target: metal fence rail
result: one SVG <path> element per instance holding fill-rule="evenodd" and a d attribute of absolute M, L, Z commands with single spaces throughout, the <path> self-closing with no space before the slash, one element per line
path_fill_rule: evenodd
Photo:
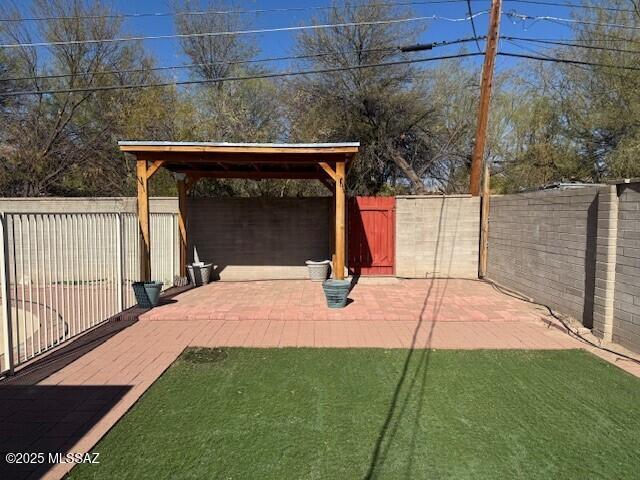
<path fill-rule="evenodd" d="M 140 278 L 140 250 L 137 220 L 135 214 L 119 213 L 1 213 L 0 273 L 2 305 L 0 332 L 0 374 L 41 354 L 82 333 L 135 304 L 130 284 Z M 152 278 L 165 282 L 165 287 L 170 286 L 178 269 L 176 257 L 177 239 L 175 214 L 152 214 Z"/>

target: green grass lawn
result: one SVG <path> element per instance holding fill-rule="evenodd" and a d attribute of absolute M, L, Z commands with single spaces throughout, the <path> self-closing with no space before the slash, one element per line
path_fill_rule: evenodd
<path fill-rule="evenodd" d="M 582 351 L 418 351 L 370 349 L 230 349 L 220 350 L 187 350 L 95 448 L 100 454 L 101 465 L 80 465 L 71 472 L 70 478 L 116 478 L 273 479 L 452 478 L 637 479 L 640 474 L 640 380 Z"/>

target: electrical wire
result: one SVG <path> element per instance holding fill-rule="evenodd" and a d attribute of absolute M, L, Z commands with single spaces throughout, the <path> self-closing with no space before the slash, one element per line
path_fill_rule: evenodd
<path fill-rule="evenodd" d="M 620 53 L 640 54 L 640 50 L 632 50 L 607 47 L 601 47 L 562 41 L 531 38 L 522 37 L 502 36 L 501 38 L 505 40 L 510 40 L 531 42 L 536 43 L 550 45 L 573 47 L 603 51 L 608 51 Z"/>
<path fill-rule="evenodd" d="M 476 39 L 476 44 L 477 49 L 481 54 L 481 50 L 479 42 L 477 39 L 478 37 L 476 30 L 473 14 L 471 2 L 471 0 L 467 0 L 468 15 L 469 15 L 471 25 L 472 29 L 473 35 Z"/>
<path fill-rule="evenodd" d="M 194 33 L 190 34 L 176 34 L 141 36 L 126 37 L 102 39 L 78 40 L 73 40 L 46 42 L 18 43 L 14 44 L 0 44 L 0 48 L 37 47 L 95 44 L 167 39 L 228 36 L 295 31 L 316 30 L 340 27 L 341 28 L 360 26 L 385 25 L 419 21 L 434 20 L 439 20 L 453 22 L 459 22 L 471 20 L 469 17 L 459 18 L 452 18 L 435 15 L 396 19 L 382 20 L 359 22 L 348 22 L 333 24 L 321 24 L 271 28 L 242 30 L 236 31 Z M 482 11 L 472 15 L 475 17 L 486 14 L 488 11 Z"/>
<path fill-rule="evenodd" d="M 577 24 L 618 28 L 636 30 L 640 30 L 640 26 L 623 24 L 591 21 L 551 16 L 533 16 L 516 12 L 503 12 L 503 15 L 513 18 L 521 20 L 548 21 L 562 24 L 562 22 Z"/>
<path fill-rule="evenodd" d="M 591 5 L 580 4 L 568 2 L 567 3 L 559 2 L 550 2 L 538 0 L 502 0 L 506 3 L 516 3 L 537 5 L 548 6 L 555 6 L 569 8 L 577 8 L 604 11 L 606 11 L 636 13 L 635 10 L 616 7 L 612 7 Z"/>
<path fill-rule="evenodd" d="M 330 10 L 344 8 L 375 7 L 413 6 L 420 5 L 462 3 L 466 0 L 423 0 L 421 1 L 391 2 L 371 3 L 358 3 L 341 6 L 314 6 L 292 7 L 240 10 L 206 10 L 196 11 L 162 12 L 120 13 L 97 15 L 59 16 L 35 17 L 5 18 L 0 18 L 0 22 L 28 22 L 79 19 L 105 19 L 128 18 L 160 17 L 179 16 L 229 15 L 275 13 Z"/>
<path fill-rule="evenodd" d="M 515 41 L 509 39 L 505 37 L 504 40 L 508 42 L 518 48 L 540 56 L 543 57 L 549 61 L 553 61 L 555 57 L 552 57 L 544 53 L 539 51 L 522 45 Z M 582 65 L 570 65 L 573 67 L 588 71 L 589 67 Z"/>
<path fill-rule="evenodd" d="M 442 60 L 472 57 L 482 55 L 478 53 L 462 53 L 452 55 L 414 59 L 401 60 L 390 62 L 385 62 L 369 64 L 357 65 L 346 67 L 338 67 L 301 71 L 291 71 L 267 73 L 255 75 L 243 76 L 236 76 L 221 78 L 162 82 L 152 83 L 98 86 L 77 88 L 21 91 L 0 93 L 0 97 L 12 97 L 32 95 L 43 95 L 63 93 L 78 93 L 85 92 L 92 93 L 104 91 L 147 88 L 155 87 L 176 86 L 196 84 L 212 84 L 231 81 L 238 81 L 306 75 L 329 73 L 379 67 L 404 65 Z"/>
<path fill-rule="evenodd" d="M 488 283 L 496 290 L 501 293 L 531 304 L 540 306 L 546 309 L 551 316 L 560 322 L 565 329 L 567 334 L 591 346 L 615 355 L 637 364 L 640 364 L 640 360 L 628 355 L 609 348 L 605 347 L 594 342 L 580 334 L 579 331 L 574 331 L 567 322 L 550 307 L 545 304 L 537 302 L 515 291 L 511 290 L 488 279 L 483 279 L 483 281 Z"/>
<path fill-rule="evenodd" d="M 640 71 L 640 67 L 624 66 L 620 65 L 600 63 L 566 59 L 547 56 L 537 56 L 522 54 L 518 54 L 510 52 L 498 52 L 499 56 L 528 59 L 543 61 L 578 65 L 603 67 L 608 68 L 624 70 Z"/>
<path fill-rule="evenodd" d="M 119 69 L 89 72 L 55 74 L 5 78 L 0 78 L 0 82 L 13 82 L 31 80 L 41 80 L 85 76 L 89 76 L 114 75 L 126 73 L 138 73 L 150 71 L 158 71 L 187 69 L 218 65 L 231 65 L 248 64 L 278 61 L 319 58 L 338 54 L 334 52 L 328 52 L 304 55 L 295 55 L 232 61 L 220 61 L 208 63 L 197 63 L 181 65 L 126 69 Z M 427 44 L 434 48 L 469 42 L 478 40 L 474 37 L 453 40 L 434 42 Z M 401 50 L 403 47 L 380 47 L 359 50 L 362 52 L 379 52 Z"/>

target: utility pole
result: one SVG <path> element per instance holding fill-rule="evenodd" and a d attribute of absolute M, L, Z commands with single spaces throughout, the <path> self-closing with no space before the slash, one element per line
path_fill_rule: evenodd
<path fill-rule="evenodd" d="M 470 176 L 470 194 L 477 197 L 480 193 L 481 179 L 483 168 L 488 122 L 490 104 L 493 82 L 495 63 L 498 45 L 499 28 L 501 13 L 501 0 L 492 0 L 492 5 L 490 15 L 490 19 L 485 56 L 482 73 L 480 98 L 475 140 Z"/>

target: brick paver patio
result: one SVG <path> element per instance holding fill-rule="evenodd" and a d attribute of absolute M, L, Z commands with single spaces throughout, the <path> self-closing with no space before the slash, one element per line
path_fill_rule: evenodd
<path fill-rule="evenodd" d="M 320 285 L 304 281 L 220 282 L 185 292 L 159 307 L 143 314 L 138 322 L 110 337 L 100 345 L 35 385 L 0 385 L 0 451 L 57 452 L 88 452 L 187 346 L 310 347 L 449 348 L 454 349 L 490 348 L 545 349 L 586 348 L 640 377 L 640 367 L 610 354 L 593 349 L 564 333 L 560 325 L 541 308 L 500 293 L 486 283 L 468 280 L 411 280 L 385 285 L 358 284 L 349 296 L 354 301 L 344 309 L 332 311 L 326 308 Z M 47 464 L 12 470 L 11 474 L 29 478 L 60 478 L 71 468 L 71 464 Z"/>
<path fill-rule="evenodd" d="M 443 279 L 434 281 L 426 280 L 398 280 L 393 283 L 377 284 L 366 278 L 354 287 L 349 296 L 352 301 L 343 309 L 328 310 L 320 283 L 293 280 L 241 282 L 216 282 L 187 292 L 175 298 L 173 302 L 156 308 L 140 316 L 144 320 L 299 320 L 357 320 L 414 321 L 421 318 L 426 321 L 450 321 L 479 322 L 524 321 L 539 319 L 542 310 L 525 307 L 521 301 L 506 295 L 498 295 L 490 284 L 478 281 Z"/>

